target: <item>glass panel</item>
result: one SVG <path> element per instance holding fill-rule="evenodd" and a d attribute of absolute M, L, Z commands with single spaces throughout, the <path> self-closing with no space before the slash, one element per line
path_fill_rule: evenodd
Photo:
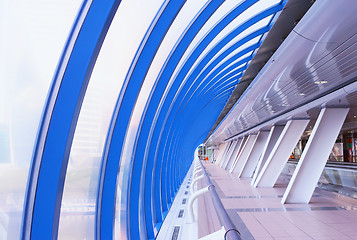
<path fill-rule="evenodd" d="M 249 8 L 241 14 L 236 18 L 221 31 L 210 43 L 201 54 L 192 66 L 190 72 L 192 72 L 194 68 L 201 60 L 205 55 L 211 49 L 230 32 L 239 25 L 241 24 L 258 13 L 280 2 L 280 0 L 261 0 L 256 3 Z M 176 74 L 179 70 L 182 64 L 184 64 L 186 59 L 191 53 L 196 46 L 202 39 L 220 19 L 224 17 L 229 11 L 239 5 L 242 1 L 238 3 L 237 1 L 227 0 L 220 7 L 211 17 L 206 23 L 188 47 L 183 57 L 180 61 L 175 70 L 173 76 L 170 81 L 173 81 Z M 240 39 L 242 35 L 238 35 L 236 39 Z M 272 18 L 268 16 L 269 20 Z M 188 77 L 191 74 L 189 72 Z"/>
<path fill-rule="evenodd" d="M 128 170 L 131 164 L 133 147 L 135 142 L 135 138 L 140 120 L 149 95 L 155 81 L 167 57 L 183 32 L 194 16 L 201 8 L 206 3 L 203 1 L 190 0 L 186 2 L 172 24 L 158 50 L 148 72 L 138 97 L 135 107 L 134 107 L 128 131 L 126 136 L 120 163 L 120 169 L 118 177 L 118 183 L 116 201 L 116 225 L 115 230 L 117 239 L 126 239 L 126 209 L 128 198 L 127 191 L 129 179 Z M 148 11 L 144 8 L 138 8 L 134 11 Z M 152 3 L 150 4 L 150 9 L 154 11 Z M 156 11 L 160 8 L 158 5 Z"/>
<path fill-rule="evenodd" d="M 63 47 L 81 2 L 77 0 L 55 0 L 49 1 L 43 0 L 23 1 L 0 1 L 0 108 L 0 150 L 1 154 L 0 161 L 0 239 L 20 239 L 20 233 L 23 204 L 28 172 L 37 131 L 48 89 Z"/>
<path fill-rule="evenodd" d="M 127 26 L 118 20 L 118 13 L 114 18 L 110 28 L 104 41 L 95 66 L 84 98 L 82 107 L 75 132 L 68 165 L 61 208 L 61 212 L 59 225 L 58 238 L 67 240 L 74 239 L 95 239 L 95 210 L 101 161 L 105 142 L 114 107 L 122 85 L 126 70 L 130 63 L 131 57 L 127 51 L 125 51 L 122 42 L 123 37 L 122 28 Z M 126 62 L 122 57 L 127 57 Z"/>
<path fill-rule="evenodd" d="M 229 48 L 236 43 L 246 37 L 250 34 L 254 32 L 263 27 L 267 26 L 272 17 L 272 15 L 269 16 L 261 20 L 255 24 L 245 30 L 240 34 L 233 39 L 221 49 L 209 63 L 209 64 L 213 61 L 220 55 Z M 261 36 L 260 34 L 259 36 L 247 42 L 241 46 L 236 49 L 221 61 L 223 62 L 230 58 L 242 50 L 257 43 L 260 40 Z"/>

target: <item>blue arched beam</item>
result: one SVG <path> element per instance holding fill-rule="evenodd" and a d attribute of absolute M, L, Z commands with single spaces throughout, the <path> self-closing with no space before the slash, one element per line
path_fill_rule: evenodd
<path fill-rule="evenodd" d="M 115 201 L 117 182 L 117 174 L 119 170 L 119 162 L 129 121 L 139 92 L 148 70 L 155 55 L 166 33 L 183 5 L 185 1 L 175 0 L 165 1 L 148 30 L 131 65 L 125 80 L 117 102 L 108 134 L 103 157 L 98 197 L 97 218 L 97 239 L 113 239 L 115 211 Z M 124 213 L 126 216 L 123 223 L 126 228 L 120 230 L 126 233 L 128 239 L 139 239 L 140 234 L 146 235 L 146 228 L 142 229 L 137 221 L 131 221 L 130 215 L 138 216 L 138 206 L 131 206 L 128 200 L 127 205 Z M 132 161 L 125 171 L 129 171 L 129 177 L 123 180 L 122 194 L 130 200 L 130 188 Z"/>
<path fill-rule="evenodd" d="M 221 105 L 221 108 L 213 109 L 209 107 L 209 103 L 216 104 L 214 100 L 218 100 L 222 96 L 224 96 L 226 101 L 230 94 L 233 89 L 233 87 L 228 88 L 230 89 L 226 89 L 219 94 L 197 104 L 198 105 L 195 111 L 189 112 L 190 117 L 185 119 L 181 118 L 180 121 L 180 125 L 172 126 L 175 130 L 170 132 L 170 136 L 168 136 L 167 141 L 165 145 L 163 158 L 170 161 L 164 161 L 162 175 L 163 181 L 163 185 L 162 185 L 165 190 L 166 196 L 165 196 L 168 201 L 167 204 L 170 205 L 172 198 L 175 194 L 175 187 L 170 184 L 170 176 L 174 175 L 172 167 L 173 163 L 178 161 L 177 158 L 174 162 L 171 158 L 173 153 L 169 146 L 172 145 L 171 141 L 175 141 L 184 142 L 188 140 L 182 141 L 180 136 L 181 134 L 185 135 L 194 131 L 192 129 L 199 134 L 198 127 L 193 127 L 195 121 L 200 122 L 201 127 L 206 124 L 204 122 L 210 119 L 216 119 L 220 111 L 224 104 Z M 212 112 L 217 112 L 217 114 L 212 114 Z M 201 118 L 199 116 L 205 116 Z M 203 115 L 198 115 L 203 113 Z M 205 113 L 209 112 L 209 114 Z"/>
<path fill-rule="evenodd" d="M 191 99 L 190 95 L 194 94 L 198 87 L 205 81 L 209 81 L 221 71 L 230 64 L 244 55 L 260 47 L 260 43 L 257 43 L 242 50 L 227 60 L 223 63 L 217 68 L 207 77 L 208 74 L 226 57 L 236 49 L 253 39 L 269 31 L 270 27 L 271 26 L 267 26 L 257 30 L 257 31 L 251 33 L 234 44 L 222 53 L 216 58 L 205 68 L 204 67 L 220 49 L 224 46 L 222 42 L 226 43 L 230 41 L 231 38 L 235 36 L 231 34 L 238 34 L 240 33 L 253 24 L 270 15 L 274 13 L 274 11 L 281 9 L 280 4 L 259 14 L 244 23 L 230 34 L 211 50 L 201 61 L 192 73 L 187 80 L 186 88 L 184 88 L 180 93 L 183 99 L 180 105 L 184 104 Z M 203 71 L 200 73 L 198 72 Z"/>
<path fill-rule="evenodd" d="M 161 209 L 155 208 L 152 191 L 154 193 L 154 184 L 152 184 L 152 169 L 156 166 L 151 159 L 154 158 L 148 158 L 148 147 L 145 148 L 144 163 L 148 159 L 146 168 L 147 168 L 145 179 L 145 202 L 146 208 L 150 207 L 151 212 L 150 214 L 149 209 L 146 209 L 147 220 L 153 215 L 152 223 L 154 224 L 162 221 L 162 215 Z M 158 83 L 154 95 L 151 100 L 156 102 L 156 104 L 151 104 L 156 108 L 164 90 L 163 84 L 166 87 L 166 83 L 169 79 L 174 69 L 182 55 L 176 54 L 183 50 L 175 51 L 175 52 L 170 59 L 170 61 L 166 62 L 164 67 L 160 74 Z M 227 15 L 225 19 L 227 23 L 228 22 L 235 17 L 235 14 L 238 14 L 236 10 Z M 187 45 L 191 42 L 183 39 L 178 48 L 184 49 L 185 51 Z M 148 112 L 145 117 L 145 118 L 149 119 L 147 124 L 151 125 L 151 122 L 154 116 L 149 117 L 147 116 L 153 112 L 148 110 Z M 153 136 L 151 127 L 150 130 L 147 142 L 149 143 L 152 136 Z M 143 127 L 144 130 L 148 127 Z M 224 25 L 220 23 L 221 26 L 225 26 Z M 137 145 L 141 146 L 140 144 Z"/>
<path fill-rule="evenodd" d="M 192 115 L 196 115 L 194 116 L 189 123 L 180 125 L 182 126 L 176 128 L 178 133 L 172 135 L 174 136 L 170 139 L 171 143 L 173 141 L 179 144 L 179 148 L 170 150 L 167 154 L 167 156 L 170 161 L 168 161 L 167 171 L 168 187 L 167 191 L 168 195 L 168 200 L 169 198 L 171 202 L 178 188 L 179 187 L 175 184 L 179 181 L 181 181 L 183 176 L 179 176 L 177 172 L 178 170 L 177 166 L 182 164 L 185 161 L 189 161 L 191 163 L 193 155 L 182 159 L 180 157 L 186 149 L 190 149 L 187 145 L 190 141 L 190 139 L 196 135 L 201 135 L 201 131 L 206 131 L 213 123 L 216 118 L 220 112 L 219 110 L 224 106 L 225 101 L 219 103 L 219 98 L 223 98 L 226 100 L 230 93 L 224 95 L 213 100 L 209 107 L 208 103 L 204 106 L 200 106 L 202 108 Z"/>
<path fill-rule="evenodd" d="M 179 145 L 176 149 L 172 149 L 167 155 L 169 160 L 167 163 L 166 171 L 162 171 L 167 173 L 169 183 L 167 191 L 168 193 L 168 199 L 173 200 L 173 197 L 178 189 L 178 187 L 175 183 L 182 181 L 184 175 L 179 175 L 177 166 L 186 163 L 191 164 L 193 156 L 193 151 L 187 155 L 183 153 L 189 149 L 192 144 L 191 139 L 195 139 L 197 135 L 201 135 L 202 131 L 207 133 L 207 129 L 213 124 L 216 118 L 220 112 L 219 110 L 224 106 L 225 101 L 221 101 L 218 99 L 222 98 L 226 100 L 229 94 L 224 94 L 221 96 L 217 96 L 212 102 L 201 107 L 201 109 L 197 111 L 191 122 L 182 125 L 177 128 L 178 134 L 174 134 L 174 137 L 169 139 L 171 142 L 175 142 Z"/>
<path fill-rule="evenodd" d="M 197 114 L 201 112 L 203 109 L 207 108 L 208 103 L 225 95 L 226 99 L 228 99 L 228 97 L 233 88 L 231 86 L 231 90 L 228 92 L 227 90 L 218 95 L 214 96 L 213 98 L 209 99 L 207 103 L 201 102 L 203 106 L 197 106 L 196 111 L 190 113 L 193 117 L 190 118 L 190 121 L 181 121 L 179 126 L 178 124 L 173 133 L 172 132 L 173 137 L 167 139 L 165 150 L 166 155 L 164 155 L 164 159 L 170 159 L 172 152 L 168 146 L 172 145 L 171 141 L 177 141 L 181 142 L 180 137 L 181 134 L 185 134 L 189 133 L 193 123 L 197 119 Z M 163 183 L 163 187 L 167 189 L 166 193 L 167 193 L 168 204 L 170 204 L 173 196 L 174 196 L 174 189 L 170 184 L 170 178 L 167 176 L 173 176 L 171 166 L 174 161 L 164 162 L 163 169 L 163 178 L 167 180 Z M 208 120 L 206 119 L 217 117 L 217 116 L 211 114 L 200 121 Z M 220 109 L 213 109 L 219 111 Z M 177 158 L 174 162 L 177 162 Z"/>
<path fill-rule="evenodd" d="M 183 79 L 202 52 L 217 35 L 234 19 L 240 14 L 258 1 L 256 0 L 249 0 L 241 3 L 237 6 L 216 24 L 211 30 L 200 42 L 190 55 L 174 78 L 177 80 L 172 85 L 166 97 L 169 101 L 164 101 L 164 105 L 160 105 L 153 122 L 152 128 L 154 129 L 151 139 L 148 139 L 149 149 L 148 159 L 153 159 L 153 174 L 152 179 L 153 183 L 151 184 L 152 188 L 152 196 L 151 194 L 152 202 L 156 204 L 153 206 L 153 211 L 156 211 L 156 215 L 159 221 L 167 210 L 167 206 L 164 205 L 161 196 L 161 168 L 162 164 L 161 157 L 158 161 L 158 155 L 160 150 L 157 146 L 161 140 L 162 134 L 162 127 L 165 121 L 166 113 L 169 109 L 170 105 L 169 103 L 171 99 L 173 99 Z M 172 72 L 168 77 L 170 78 Z"/>
<path fill-rule="evenodd" d="M 220 56 L 215 59 L 210 66 L 206 68 L 200 76 L 198 81 L 193 81 L 199 72 L 199 66 L 202 70 L 204 66 L 202 63 L 208 63 L 210 58 L 214 57 L 214 54 L 224 47 L 224 45 L 220 43 L 224 42 L 228 43 L 233 36 L 234 35 L 230 34 L 229 35 L 213 48 L 201 61 L 190 76 L 188 81 L 185 84 L 182 91 L 177 95 L 180 96 L 176 99 L 175 103 L 171 109 L 179 109 L 183 101 L 178 99 L 183 98 L 187 95 L 192 94 L 189 90 L 194 91 L 196 86 L 200 86 L 201 81 L 205 80 L 205 77 L 216 64 L 221 61 L 224 57 Z M 166 198 L 170 193 L 167 192 L 167 187 L 166 172 L 162 173 L 161 170 L 161 192 L 164 206 L 168 204 L 171 200 Z M 224 64 L 215 71 L 213 75 L 217 73 L 230 63 L 242 56 L 246 53 L 251 51 L 260 46 L 257 44 L 244 50 L 237 54 Z M 235 44 L 234 47 L 237 48 L 257 35 L 258 34 L 254 33 L 239 41 L 239 44 Z M 238 34 L 242 31 L 250 26 L 249 24 L 242 24 L 243 27 L 238 27 L 241 31 L 232 31 Z M 176 112 L 175 114 L 169 115 L 168 122 L 171 126 L 173 125 L 169 123 L 175 119 Z M 163 156 L 163 152 L 166 148 L 162 148 L 159 152 L 159 158 L 166 159 L 168 158 Z M 233 51 L 235 49 L 232 47 L 228 50 L 224 52 L 225 56 L 229 55 L 229 51 Z M 169 130 L 166 134 L 164 131 L 163 135 L 166 139 L 169 135 Z M 253 20 L 258 21 L 259 17 L 257 17 Z M 190 81 L 193 82 L 193 88 L 191 84 L 190 86 Z M 263 13 L 261 18 L 265 17 Z M 175 122 L 179 125 L 178 121 Z M 165 163 L 162 164 L 165 166 Z"/>
<path fill-rule="evenodd" d="M 140 179 L 140 186 L 131 187 L 131 197 L 130 201 L 135 205 L 139 205 L 140 216 L 145 211 L 145 222 L 147 230 L 148 238 L 151 239 L 155 237 L 154 227 L 157 222 L 155 211 L 152 210 L 151 193 L 152 163 L 148 163 L 146 146 L 151 130 L 151 124 L 161 97 L 167 85 L 169 77 L 164 77 L 174 70 L 185 51 L 188 45 L 193 39 L 199 30 L 216 9 L 220 6 L 223 1 L 210 1 L 205 5 L 195 17 L 195 18 L 187 28 L 178 41 L 168 57 L 155 83 L 143 113 L 143 116 L 138 127 L 136 147 L 131 157 L 135 159 L 133 167 L 132 179 Z M 141 217 L 140 225 L 144 225 L 143 218 Z"/>
<path fill-rule="evenodd" d="M 179 126 L 181 134 L 190 133 L 193 128 L 195 132 L 199 132 L 197 127 L 192 127 L 195 120 L 198 119 L 198 122 L 201 121 L 201 126 L 206 119 L 213 118 L 214 119 L 219 115 L 213 114 L 217 109 L 213 108 L 209 109 L 208 114 L 205 112 L 202 116 L 201 112 L 203 111 L 202 109 L 208 108 L 208 106 L 212 101 L 214 105 L 219 99 L 223 95 L 224 99 L 225 99 L 224 103 L 226 102 L 234 88 L 234 82 L 222 88 L 218 94 L 213 93 L 209 96 L 207 96 L 201 100 L 196 102 L 196 104 L 192 111 L 186 111 L 185 116 L 181 116 L 179 119 L 180 125 L 174 125 Z M 178 162 L 178 158 L 175 158 L 175 161 L 170 156 L 178 153 L 172 152 L 169 148 L 167 155 L 164 156 L 165 159 L 172 159 L 168 164 L 169 165 L 164 172 L 163 178 L 166 179 L 167 184 L 165 185 L 166 189 L 167 199 L 171 200 L 176 190 L 176 186 L 172 186 L 172 177 L 177 175 L 174 173 L 175 168 L 174 164 Z M 172 141 L 187 142 L 187 140 L 180 140 L 180 137 L 173 133 L 171 138 L 168 139 L 168 141 Z M 218 109 L 217 114 L 219 114 L 221 109 L 224 105 L 223 103 Z M 169 146 L 170 144 L 165 143 Z"/>
<path fill-rule="evenodd" d="M 68 39 L 54 76 L 42 119 L 37 138 L 29 176 L 24 209 L 24 214 L 21 239 L 57 239 L 60 210 L 64 183 L 71 146 L 75 128 L 82 103 L 91 74 L 100 49 L 111 22 L 119 5 L 120 1 L 110 0 L 102 1 L 96 0 L 88 1 L 83 2 Z"/>
<path fill-rule="evenodd" d="M 219 110 L 224 106 L 225 101 L 221 102 L 219 106 L 216 102 L 221 98 L 227 99 L 230 94 L 226 94 L 222 96 L 216 96 L 217 100 L 211 104 L 216 106 L 210 108 L 204 105 L 198 112 L 191 122 L 185 125 L 183 125 L 177 128 L 178 134 L 174 134 L 176 137 L 170 138 L 171 142 L 167 145 L 174 145 L 179 146 L 175 148 L 171 148 L 167 156 L 168 160 L 166 170 L 163 170 L 163 172 L 167 172 L 169 187 L 168 192 L 171 193 L 167 195 L 171 202 L 178 188 L 177 184 L 182 182 L 184 175 L 179 175 L 177 172 L 178 168 L 174 166 L 183 164 L 187 161 L 191 163 L 193 155 L 188 155 L 182 154 L 189 148 L 190 144 L 187 147 L 187 145 L 192 137 L 193 139 L 195 135 L 200 134 L 202 130 L 199 130 L 202 128 L 207 131 L 208 127 L 212 125 L 214 121 L 220 112 Z M 204 123 L 209 119 L 211 119 L 210 123 L 207 125 Z M 198 116 L 205 116 L 204 120 Z"/>
<path fill-rule="evenodd" d="M 194 80 L 199 74 L 212 57 L 221 49 L 232 39 L 241 32 L 243 31 L 253 24 L 268 16 L 273 14 L 278 11 L 282 10 L 282 5 L 276 5 L 260 13 L 248 20 L 244 23 L 238 27 L 229 34 L 222 40 L 211 50 L 205 56 L 195 68 L 188 78 L 188 79 L 177 98 L 173 102 L 166 115 L 167 122 L 164 123 L 165 126 L 162 132 L 162 136 L 166 139 L 169 135 L 169 131 L 168 126 L 172 127 L 170 126 L 175 114 L 170 114 L 172 111 L 172 109 L 178 109 L 180 104 L 180 103 L 191 87 L 190 83 L 194 82 Z M 167 194 L 163 193 L 166 191 L 166 185 L 161 185 L 161 189 L 162 205 L 167 207 L 168 199 L 166 199 Z M 165 139 L 164 141 L 160 143 L 158 154 L 158 158 L 163 160 L 164 148 L 162 145 L 166 143 Z M 165 183 L 165 179 L 160 178 L 160 181 Z M 217 59 L 221 59 L 220 55 Z M 195 84 L 199 84 L 198 80 Z M 171 102 L 170 100 L 167 102 Z M 208 71 L 205 72 L 208 73 Z"/>
<path fill-rule="evenodd" d="M 219 87 L 223 84 L 227 84 L 225 83 L 234 81 L 237 84 L 242 76 L 243 75 L 243 71 L 247 68 L 246 64 L 245 66 L 239 68 L 231 71 L 224 76 L 219 76 L 215 77 L 215 79 L 211 80 L 215 83 L 210 86 L 205 86 L 205 88 L 201 89 L 199 93 L 197 94 L 200 96 L 202 96 L 212 91 L 216 91 L 214 90 Z"/>
<path fill-rule="evenodd" d="M 148 237 L 150 239 L 155 237 L 154 228 L 157 219 L 153 210 L 152 212 L 151 193 L 151 187 L 152 165 L 147 163 L 148 158 L 144 156 L 147 154 L 146 148 L 147 140 L 150 134 L 152 120 L 153 120 L 158 104 L 169 79 L 164 77 L 168 72 L 172 72 L 184 53 L 186 49 L 187 44 L 191 42 L 199 30 L 216 9 L 218 8 L 223 1 L 211 1 L 207 3 L 195 17 L 195 18 L 187 28 L 180 38 L 171 52 L 164 65 L 154 86 L 144 110 L 143 117 L 140 122 L 137 134 L 138 135 L 136 147 L 132 155 L 134 159 L 133 172 L 132 179 L 140 179 L 140 187 L 131 187 L 130 201 L 133 207 L 137 205 L 141 216 L 144 211 Z M 143 216 L 139 224 L 143 225 Z"/>
<path fill-rule="evenodd" d="M 207 77 L 207 75 L 214 67 L 214 65 L 211 65 L 205 69 L 205 70 L 194 82 L 191 86 L 189 91 L 188 92 L 184 94 L 184 98 L 181 102 L 179 106 L 180 109 L 181 107 L 181 112 L 184 111 L 187 104 L 195 94 L 197 95 L 199 91 L 204 89 L 205 87 L 209 87 L 217 82 L 212 81 L 220 72 L 221 71 L 230 64 L 244 55 L 259 47 L 261 43 L 258 43 L 244 49 L 226 61 L 222 64 L 209 75 Z M 249 35 L 245 40 L 249 41 L 250 37 Z M 238 61 L 239 64 L 243 63 L 243 61 Z M 248 60 L 252 58 L 246 58 L 244 60 Z M 213 60 L 212 64 L 215 62 Z M 254 36 L 251 37 L 254 38 Z"/>

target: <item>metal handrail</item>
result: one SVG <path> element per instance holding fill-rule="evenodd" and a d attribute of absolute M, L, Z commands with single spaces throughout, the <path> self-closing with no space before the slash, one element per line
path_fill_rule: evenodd
<path fill-rule="evenodd" d="M 221 225 L 226 231 L 225 236 L 224 234 L 224 239 L 231 240 L 241 240 L 240 232 L 237 230 L 229 217 L 217 193 L 215 187 L 208 176 L 205 168 L 200 160 L 198 160 L 198 162 L 201 166 L 203 171 L 203 175 L 204 175 L 208 184 L 207 188 L 208 188 L 218 219 Z"/>

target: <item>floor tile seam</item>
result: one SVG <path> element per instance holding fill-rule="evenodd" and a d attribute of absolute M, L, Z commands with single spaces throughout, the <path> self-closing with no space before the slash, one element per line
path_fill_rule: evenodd
<path fill-rule="evenodd" d="M 203 203 L 204 207 L 207 213 L 208 210 L 208 214 L 206 213 L 207 218 L 209 214 L 212 220 L 213 219 L 213 215 L 212 211 L 209 210 L 211 210 L 215 211 L 215 209 L 211 209 L 210 205 L 207 200 L 207 195 L 205 195 L 207 194 L 203 195 L 201 199 Z M 211 234 L 212 233 L 213 233 L 215 228 L 214 225 L 213 221 L 207 221 L 207 222 L 209 226 L 208 229 Z M 203 187 L 202 184 L 201 182 L 201 187 Z M 210 231 L 211 230 L 213 229 L 213 232 Z"/>
<path fill-rule="evenodd" d="M 198 200 L 198 204 L 202 203 L 202 207 L 204 210 L 206 214 L 206 217 L 208 217 L 207 212 L 207 206 L 205 196 L 205 194 L 203 195 L 196 200 Z M 198 227 L 198 236 L 200 236 L 204 233 L 202 233 L 202 228 L 200 233 L 200 227 Z M 208 221 L 205 223 L 209 225 L 208 227 L 208 235 L 210 231 L 209 231 L 211 226 L 210 225 L 211 225 L 209 221 Z M 201 185 L 204 185 L 200 182 L 200 188 L 201 190 L 203 186 Z M 199 219 L 200 212 L 198 212 L 198 216 L 197 218 Z M 202 237 L 204 237 L 203 235 Z M 201 217 L 202 219 L 202 216 Z M 202 223 L 202 220 L 201 221 Z"/>
<path fill-rule="evenodd" d="M 259 219 L 254 215 L 256 214 L 252 214 L 253 218 L 257 221 L 264 230 L 264 231 L 268 233 L 270 237 L 274 239 L 274 237 L 272 235 L 265 227 L 262 223 L 263 222 L 259 221 Z M 239 216 L 239 213 L 238 214 Z"/>
<path fill-rule="evenodd" d="M 254 240 L 254 237 L 252 233 L 248 227 L 245 223 L 244 221 L 235 209 L 226 209 L 227 213 L 231 219 L 232 217 L 230 216 L 235 216 L 232 218 L 236 218 L 233 220 L 237 220 L 235 219 L 238 218 L 238 222 L 236 221 L 233 221 L 231 220 L 233 224 L 240 233 L 241 234 L 245 234 L 247 238 Z"/>
<path fill-rule="evenodd" d="M 304 229 L 297 225 L 296 226 L 296 222 L 292 222 L 288 217 L 281 212 L 279 212 L 280 215 L 287 220 L 287 221 L 298 229 L 305 234 L 306 234 L 306 236 L 310 237 L 310 238 L 315 240 L 315 238 L 314 238 L 307 233 Z"/>
<path fill-rule="evenodd" d="M 348 238 L 351 238 L 347 235 L 344 235 L 346 234 L 342 232 L 338 229 L 337 229 L 329 224 L 322 221 L 318 218 L 312 214 L 311 214 L 312 212 L 307 211 L 307 215 L 308 214 L 315 219 L 320 222 L 324 225 L 326 225 L 333 229 L 339 233 L 340 233 Z M 340 210 L 338 211 L 343 211 L 341 210 Z"/>
<path fill-rule="evenodd" d="M 225 197 L 226 196 L 224 192 L 219 186 L 219 185 L 215 179 L 211 179 L 212 184 L 215 186 L 217 192 L 220 199 L 224 198 L 220 195 L 222 194 Z M 244 222 L 237 212 L 235 210 L 235 214 L 237 214 L 237 217 L 240 219 L 241 225 L 243 224 L 244 225 L 239 227 L 241 227 L 245 229 L 245 231 L 248 231 L 253 239 L 254 239 L 254 238 L 251 232 L 245 224 Z M 225 208 L 228 214 L 229 210 L 233 210 L 226 207 Z M 206 169 L 208 172 L 207 168 Z M 228 178 L 227 180 L 229 180 Z M 234 222 L 233 224 L 235 224 Z"/>
<path fill-rule="evenodd" d="M 334 206 L 314 207 L 286 207 L 283 206 L 279 207 L 268 207 L 242 208 L 238 208 L 237 211 L 240 212 L 298 212 L 309 213 L 312 217 L 311 213 L 319 211 L 342 211 L 340 212 L 349 211 L 357 211 L 357 209 L 353 208 L 354 209 L 349 209 L 350 206 Z M 239 198 L 224 198 L 227 199 L 237 199 Z M 242 198 L 244 199 L 239 199 L 241 200 L 246 200 L 246 198 Z"/>

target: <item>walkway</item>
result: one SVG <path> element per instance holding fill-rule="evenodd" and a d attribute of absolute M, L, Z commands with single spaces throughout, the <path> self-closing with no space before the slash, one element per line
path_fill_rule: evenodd
<path fill-rule="evenodd" d="M 310 204 L 281 204 L 281 199 L 287 185 L 280 178 L 274 188 L 254 188 L 250 186 L 250 179 L 238 179 L 216 165 L 211 163 L 204 163 L 207 172 L 232 220 L 242 234 L 243 239 L 253 239 L 260 240 L 274 239 L 278 240 L 289 239 L 314 239 L 319 240 L 336 239 L 340 240 L 345 239 L 357 239 L 357 232 L 355 228 L 357 223 L 357 200 L 322 190 L 316 189 Z M 207 195 L 200 199 L 201 204 L 205 200 L 205 207 L 199 207 L 199 238 L 217 229 L 217 222 L 216 218 L 212 216 L 214 211 L 210 205 Z"/>

